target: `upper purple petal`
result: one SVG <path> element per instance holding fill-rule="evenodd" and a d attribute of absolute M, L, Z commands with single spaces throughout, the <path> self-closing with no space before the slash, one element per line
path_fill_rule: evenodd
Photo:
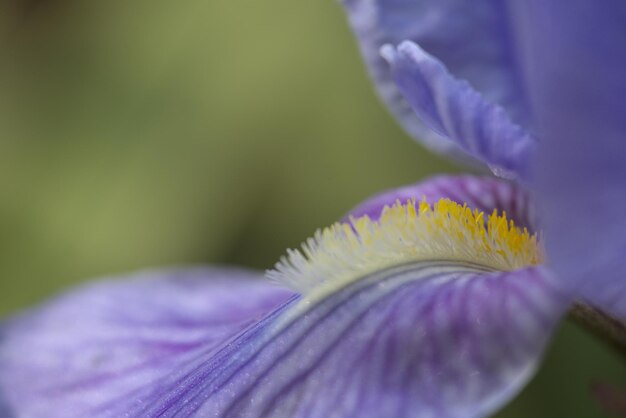
<path fill-rule="evenodd" d="M 442 139 L 440 135 L 424 128 L 423 124 L 407 104 L 395 85 L 388 65 L 380 56 L 380 48 L 385 44 L 397 45 L 406 40 L 413 41 L 442 62 L 456 78 L 467 80 L 489 102 L 503 106 L 515 123 L 528 127 L 530 118 L 516 56 L 515 44 L 510 26 L 507 2 L 495 0 L 464 1 L 458 0 L 343 0 L 352 27 L 356 33 L 363 56 L 380 95 L 410 134 L 434 149 L 447 154 L 466 155 L 456 144 Z"/>
<path fill-rule="evenodd" d="M 526 180 L 529 176 L 528 168 L 535 146 L 535 139 L 518 125 L 512 122 L 504 109 L 500 106 L 489 102 L 465 80 L 460 80 L 451 75 L 441 61 L 426 52 L 414 43 L 407 41 L 396 48 L 390 45 L 383 48 L 383 55 L 390 62 L 392 74 L 400 91 L 424 124 L 447 140 L 453 142 L 470 155 L 490 166 L 498 174 L 511 174 Z"/>
<path fill-rule="evenodd" d="M 563 281 L 579 289 L 583 297 L 625 319 L 626 313 L 626 2 L 619 0 L 592 1 L 578 0 L 568 1 L 566 6 L 557 1 L 534 0 L 515 3 L 526 71 L 542 141 L 538 153 L 536 185 L 546 231 L 545 238 L 550 262 Z"/>
<path fill-rule="evenodd" d="M 255 281 L 235 283 L 232 291 L 223 288 L 218 299 L 212 298 L 212 289 L 191 279 L 193 291 L 170 286 L 170 298 L 151 292 L 150 280 L 135 280 L 113 292 L 110 283 L 77 292 L 9 325 L 0 346 L 0 387 L 18 416 L 72 417 L 76 416 L 131 417 L 330 417 L 477 417 L 487 415 L 516 393 L 534 371 L 549 335 L 568 302 L 539 268 L 506 273 L 491 272 L 471 263 L 423 262 L 385 270 L 369 275 L 319 300 L 292 298 L 266 315 L 265 310 L 289 297 L 288 292 L 272 291 Z M 242 306 L 241 315 L 232 316 L 231 306 Z M 166 279 L 156 277 L 154 287 L 160 287 Z M 228 332 L 217 331 L 216 323 L 224 324 Z M 213 273 L 204 275 L 207 283 Z M 237 326 L 229 326 L 234 317 Z"/>

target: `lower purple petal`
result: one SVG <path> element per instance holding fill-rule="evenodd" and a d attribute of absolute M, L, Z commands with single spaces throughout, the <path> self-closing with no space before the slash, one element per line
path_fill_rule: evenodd
<path fill-rule="evenodd" d="M 203 358 L 218 350 L 227 342 L 291 296 L 291 292 L 266 283 L 259 274 L 243 270 L 222 268 L 170 271 L 139 274 L 124 281 L 114 280 L 93 284 L 61 297 L 37 310 L 27 313 L 7 322 L 0 332 L 0 413 L 3 405 L 17 416 L 48 417 L 123 416 L 116 405 L 132 399 L 139 392 L 160 385 L 160 381 L 199 356 Z"/>
<path fill-rule="evenodd" d="M 442 262 L 424 262 L 381 271 L 354 283 L 313 304 L 302 298 L 293 298 L 254 324 L 248 320 L 290 296 L 283 291 L 271 291 L 259 283 L 251 282 L 249 294 L 238 281 L 216 301 L 209 288 L 197 278 L 178 281 L 161 278 L 135 281 L 115 289 L 105 283 L 72 295 L 8 325 L 0 348 L 1 388 L 15 414 L 26 416 L 71 417 L 75 416 L 134 417 L 213 417 L 329 417 L 475 417 L 489 414 L 516 393 L 533 373 L 549 336 L 567 302 L 537 267 L 509 273 L 488 272 L 476 265 Z M 246 309 L 220 317 L 215 307 L 224 307 L 244 301 Z M 150 288 L 171 289 L 170 299 Z M 228 331 L 217 332 L 220 322 Z"/>
<path fill-rule="evenodd" d="M 191 374 L 173 383 L 191 390 L 160 402 L 155 408 L 140 411 L 149 415 L 167 411 L 165 416 L 288 417 L 474 417 L 487 415 L 515 394 L 533 373 L 552 329 L 563 311 L 566 300 L 536 268 L 510 273 L 485 272 L 475 266 L 432 262 L 405 266 L 377 273 L 341 290 L 314 306 L 293 303 L 292 307 L 266 320 Z"/>

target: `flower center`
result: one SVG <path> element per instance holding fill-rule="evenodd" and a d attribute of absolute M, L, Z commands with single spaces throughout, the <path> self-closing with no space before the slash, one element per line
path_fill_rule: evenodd
<path fill-rule="evenodd" d="M 342 286 L 375 271 L 401 264 L 427 260 L 442 260 L 474 263 L 495 271 L 507 271 L 538 264 L 542 261 L 542 252 L 536 234 L 530 234 L 526 228 L 521 229 L 503 213 L 499 214 L 497 210 L 486 217 L 484 212 L 461 205 L 448 199 L 441 199 L 432 205 L 424 201 L 417 203 L 413 200 L 403 204 L 398 201 L 393 206 L 384 208 L 379 220 L 375 221 L 366 216 L 350 219 L 350 223 L 338 223 L 317 232 L 303 244 L 301 250 L 289 250 L 267 275 L 271 279 L 302 293 L 306 293 L 323 285 Z"/>

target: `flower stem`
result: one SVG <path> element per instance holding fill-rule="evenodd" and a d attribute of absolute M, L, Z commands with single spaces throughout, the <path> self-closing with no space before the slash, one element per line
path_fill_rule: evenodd
<path fill-rule="evenodd" d="M 568 314 L 568 318 L 597 337 L 605 342 L 622 355 L 626 356 L 626 324 L 603 311 L 591 305 L 579 300 L 572 305 Z"/>

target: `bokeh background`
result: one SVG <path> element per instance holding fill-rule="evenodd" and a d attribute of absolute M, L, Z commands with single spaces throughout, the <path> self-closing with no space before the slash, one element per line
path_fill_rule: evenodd
<path fill-rule="evenodd" d="M 341 10 L 335 1 L 296 2 L 285 0 L 250 2 L 183 0 L 88 1 L 68 0 L 14 0 L 0 3 L 0 316 L 9 315 L 69 287 L 96 277 L 149 267 L 194 264 L 237 264 L 262 269 L 271 267 L 287 247 L 294 247 L 317 228 L 335 221 L 356 203 L 379 190 L 417 181 L 432 174 L 462 170 L 415 145 L 393 121 L 373 92 Z M 569 322 L 559 332 L 536 379 L 498 417 L 604 417 L 591 395 L 590 386 L 595 380 L 626 386 L 624 360 Z"/>

